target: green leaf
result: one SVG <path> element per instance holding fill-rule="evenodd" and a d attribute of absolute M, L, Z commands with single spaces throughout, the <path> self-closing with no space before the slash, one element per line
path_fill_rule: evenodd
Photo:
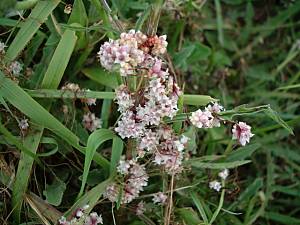
<path fill-rule="evenodd" d="M 183 100 L 184 104 L 191 105 L 200 106 L 204 106 L 211 102 L 215 102 L 218 100 L 206 95 L 194 95 L 184 94 L 183 96 Z"/>
<path fill-rule="evenodd" d="M 135 26 L 135 30 L 137 31 L 141 31 L 142 28 L 145 21 L 148 17 L 150 14 L 152 5 L 151 7 L 151 5 L 147 5 L 149 6 L 144 10 L 142 14 L 138 19 Z"/>
<path fill-rule="evenodd" d="M 65 70 L 67 66 L 76 43 L 77 38 L 74 31 L 66 30 L 65 30 L 64 34 L 63 34 L 59 43 L 54 53 L 42 82 L 42 87 L 46 89 L 48 89 L 57 88 L 61 80 Z"/>
<path fill-rule="evenodd" d="M 245 160 L 230 162 L 217 163 L 205 162 L 200 162 L 196 160 L 198 159 L 192 159 L 194 160 L 190 160 L 189 163 L 192 166 L 198 168 L 215 169 L 223 169 L 228 168 L 228 169 L 237 167 L 242 165 L 247 164 L 251 162 L 250 160 Z"/>
<path fill-rule="evenodd" d="M 117 76 L 119 76 L 118 74 L 114 73 L 110 73 L 99 67 L 100 68 L 94 67 L 96 68 L 86 68 L 82 70 L 83 74 L 87 76 L 87 77 L 96 82 L 105 86 L 115 89 L 118 85 L 118 80 Z"/>
<path fill-rule="evenodd" d="M 75 92 L 67 90 L 39 89 L 35 90 L 26 90 L 26 91 L 31 97 L 36 98 L 46 98 L 73 99 L 83 99 L 87 98 L 106 99 L 114 99 L 116 93 L 112 92 L 107 92 L 87 91 L 81 91 Z"/>
<path fill-rule="evenodd" d="M 49 15 L 53 10 L 59 4 L 60 0 L 50 0 L 46 1 L 39 1 L 37 5 L 35 6 L 30 15 L 26 20 L 26 22 L 24 23 L 11 44 L 10 45 L 7 51 L 6 56 L 10 61 L 15 60 L 15 59 L 25 47 L 39 28 L 45 21 Z"/>
<path fill-rule="evenodd" d="M 187 61 L 190 56 L 191 56 L 195 49 L 195 45 L 190 45 L 181 49 L 181 51 L 175 54 L 174 57 L 174 63 L 176 67 L 181 68 L 184 70 L 187 70 L 188 64 L 187 66 Z"/>
<path fill-rule="evenodd" d="M 91 164 L 92 160 L 97 149 L 101 144 L 108 140 L 110 140 L 117 136 L 110 130 L 106 129 L 100 129 L 95 131 L 89 136 L 87 144 L 86 151 L 84 166 L 84 170 L 83 175 L 81 187 L 78 196 L 80 198 L 83 193 L 84 189 L 87 179 Z M 102 167 L 107 171 L 109 171 L 109 167 L 110 165 L 108 161 L 104 158 L 102 158 L 101 163 Z"/>
<path fill-rule="evenodd" d="M 46 198 L 46 201 L 50 204 L 55 206 L 59 206 L 60 205 L 62 201 L 63 195 L 66 189 L 66 184 L 62 181 L 61 180 L 56 178 L 52 184 L 50 185 L 46 184 L 46 188 L 43 192 L 43 194 Z"/>
<path fill-rule="evenodd" d="M 185 223 L 185 224 L 192 225 L 198 225 L 202 223 L 202 222 L 195 211 L 191 208 L 179 208 L 181 209 L 177 209 L 176 211 Z"/>
<path fill-rule="evenodd" d="M 72 12 L 68 21 L 68 24 L 77 23 L 83 26 L 87 26 L 88 24 L 88 19 L 87 14 L 85 8 L 85 7 L 82 0 L 75 0 L 73 5 Z"/>
<path fill-rule="evenodd" d="M 48 219 L 55 225 L 62 215 L 62 213 L 57 210 L 52 206 L 39 197 L 33 193 L 27 193 L 29 194 L 25 194 L 25 200 L 38 215 L 38 216 L 42 215 L 44 217 Z M 24 225 L 28 225 L 27 223 L 25 224 L 24 222 Z"/>
<path fill-rule="evenodd" d="M 279 222 L 280 224 L 295 225 L 300 224 L 300 219 L 295 217 L 292 217 L 287 215 L 281 214 L 277 212 L 266 212 L 264 216 L 266 218 L 269 220 Z"/>
<path fill-rule="evenodd" d="M 115 173 L 116 169 L 117 166 L 120 160 L 124 146 L 123 141 L 117 136 L 113 138 L 112 152 L 111 156 L 110 167 L 110 173 L 111 175 Z"/>
<path fill-rule="evenodd" d="M 241 147 L 235 150 L 228 155 L 225 160 L 226 162 L 230 162 L 234 161 L 243 160 L 251 156 L 253 153 L 254 152 L 261 147 L 261 144 L 255 143 L 257 144 L 246 145 L 248 146 Z"/>
<path fill-rule="evenodd" d="M 202 207 L 202 203 L 198 197 L 196 193 L 192 192 L 191 191 L 191 196 L 192 200 L 196 206 L 203 220 L 205 225 L 208 225 L 209 224 L 207 216 L 203 206 Z"/>
<path fill-rule="evenodd" d="M 264 111 L 267 116 L 268 116 L 284 128 L 291 134 L 294 134 L 293 131 L 284 120 L 281 119 L 281 118 L 276 111 L 275 111 L 269 107 L 268 109 Z"/>
<path fill-rule="evenodd" d="M 70 215 L 78 208 L 88 204 L 90 207 L 86 210 L 88 214 L 98 202 L 100 198 L 106 189 L 107 186 L 112 182 L 111 179 L 108 179 L 99 184 L 86 193 L 78 200 L 76 202 L 68 211 L 64 214 L 66 217 Z"/>

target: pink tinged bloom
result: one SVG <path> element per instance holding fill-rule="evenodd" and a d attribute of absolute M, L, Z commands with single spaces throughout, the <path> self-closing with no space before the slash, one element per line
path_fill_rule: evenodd
<path fill-rule="evenodd" d="M 91 113 L 89 112 L 83 115 L 83 119 L 82 121 L 83 125 L 87 130 L 91 131 L 91 132 L 96 130 L 97 129 L 102 127 L 102 120 L 96 117 L 94 113 Z"/>
<path fill-rule="evenodd" d="M 86 217 L 84 225 L 94 225 L 103 224 L 103 220 L 101 215 L 99 215 L 95 212 L 91 212 L 93 213 L 90 213 L 90 215 Z"/>
<path fill-rule="evenodd" d="M 193 112 L 191 116 L 189 118 L 192 124 L 198 128 L 210 128 L 211 126 L 211 121 L 213 117 L 211 113 L 212 112 L 206 111 L 208 110 L 203 111 L 200 109 L 196 110 L 198 111 Z"/>
<path fill-rule="evenodd" d="M 212 113 L 212 115 L 214 115 L 219 113 L 224 110 L 224 109 L 225 108 L 217 103 L 212 103 L 214 104 L 210 104 L 204 109 Z M 216 117 L 215 116 L 212 118 L 211 125 L 213 127 L 220 127 L 220 120 Z"/>
<path fill-rule="evenodd" d="M 120 85 L 115 91 L 116 95 L 115 99 L 119 107 L 118 106 L 118 111 L 123 112 L 124 112 L 130 108 L 130 107 L 134 106 L 134 100 L 132 98 L 127 86 L 123 85 Z"/>
<path fill-rule="evenodd" d="M 250 142 L 250 138 L 254 136 L 255 135 L 251 133 L 251 126 L 250 126 L 243 122 L 239 122 L 233 126 L 232 133 L 233 134 L 232 139 L 234 140 L 238 140 L 239 143 L 243 146 Z"/>
<path fill-rule="evenodd" d="M 143 134 L 145 135 L 141 138 L 139 146 L 140 149 L 144 149 L 148 151 L 151 151 L 155 149 L 158 144 L 158 140 L 157 133 L 155 132 L 150 131 L 152 130 L 148 130 Z"/>
<path fill-rule="evenodd" d="M 122 204 L 127 203 L 129 203 L 139 196 L 140 192 L 144 190 L 143 189 L 148 183 L 148 178 L 149 178 L 146 172 L 145 167 L 144 165 L 139 165 L 136 161 L 130 160 L 126 161 L 130 166 L 130 167 L 124 177 L 125 179 L 124 184 L 119 184 L 115 183 L 108 186 L 104 194 L 104 197 L 108 198 L 110 201 L 114 202 L 118 201 L 118 200 L 120 196 L 121 193 L 122 194 L 121 198 L 121 202 Z M 122 192 L 120 193 L 120 192 L 122 188 Z"/>
<path fill-rule="evenodd" d="M 215 180 L 213 182 L 212 180 L 209 184 L 209 188 L 214 190 L 218 192 L 221 190 L 222 186 L 220 182 Z"/>
<path fill-rule="evenodd" d="M 21 71 L 22 71 L 23 67 L 23 63 L 22 65 L 19 61 L 14 61 L 10 64 L 9 69 L 9 71 L 15 76 L 19 76 Z"/>
<path fill-rule="evenodd" d="M 59 221 L 59 225 L 70 225 L 70 223 L 71 222 L 67 221 L 66 217 L 62 216 L 59 220 L 58 223 Z"/>
<path fill-rule="evenodd" d="M 220 171 L 218 175 L 221 179 L 226 180 L 226 179 L 229 175 L 229 170 L 227 169 L 222 170 L 221 173 Z"/>
<path fill-rule="evenodd" d="M 71 91 L 76 92 L 80 91 L 80 88 L 78 84 L 72 83 L 68 83 L 61 88 L 63 90 L 67 90 Z"/>
<path fill-rule="evenodd" d="M 145 202 L 144 201 L 140 201 L 142 202 L 139 202 L 135 210 L 136 215 L 139 215 L 137 216 L 142 215 L 143 215 L 146 210 L 145 206 Z"/>
<path fill-rule="evenodd" d="M 134 117 L 136 117 L 135 116 L 132 111 L 128 111 L 124 113 L 123 113 L 120 121 L 118 121 L 118 125 L 115 129 L 116 132 L 120 135 L 122 139 L 131 137 L 136 138 L 141 137 L 145 129 L 143 124 L 138 122 L 137 123 Z"/>
<path fill-rule="evenodd" d="M 156 204 L 163 205 L 165 204 L 168 197 L 162 192 L 157 192 L 159 193 L 155 193 L 153 196 L 153 197 L 152 201 Z"/>

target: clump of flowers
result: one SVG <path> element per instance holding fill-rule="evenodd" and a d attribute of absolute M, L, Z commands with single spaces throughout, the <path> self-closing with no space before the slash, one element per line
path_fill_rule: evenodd
<path fill-rule="evenodd" d="M 121 203 L 129 203 L 139 196 L 140 192 L 144 190 L 143 189 L 148 183 L 148 176 L 145 169 L 145 165 L 140 165 L 137 161 L 133 160 L 124 160 L 122 159 L 118 165 L 117 170 L 120 174 L 120 179 L 122 179 L 122 183 L 118 184 L 119 183 L 114 183 L 108 186 L 104 195 L 106 197 L 113 202 L 117 202 L 121 198 Z"/>
<path fill-rule="evenodd" d="M 0 54 L 5 54 L 5 48 L 8 46 L 4 45 L 6 44 L 0 41 Z"/>
<path fill-rule="evenodd" d="M 9 71 L 15 76 L 19 76 L 23 68 L 23 64 L 22 64 L 18 61 L 13 61 L 9 66 Z"/>
<path fill-rule="evenodd" d="M 89 207 L 89 205 L 86 205 L 81 208 L 76 209 L 74 213 L 72 214 L 72 218 L 69 220 L 67 220 L 67 218 L 63 216 L 59 219 L 58 224 L 61 225 L 94 225 L 103 224 L 103 220 L 101 215 L 99 215 L 95 212 L 88 214 L 87 211 Z"/>
<path fill-rule="evenodd" d="M 183 170 L 183 162 L 185 153 L 185 149 L 188 144 L 189 138 L 185 136 L 181 133 L 177 133 L 173 130 L 172 126 L 165 122 L 166 119 L 172 120 L 176 115 L 178 111 L 178 100 L 182 93 L 177 83 L 173 73 L 169 73 L 168 64 L 164 59 L 167 47 L 166 36 L 148 36 L 139 31 L 130 30 L 129 32 L 121 34 L 119 39 L 115 40 L 110 40 L 102 45 L 98 54 L 101 65 L 109 71 L 118 71 L 123 78 L 124 83 L 114 90 L 116 95 L 115 100 L 118 105 L 118 110 L 121 114 L 116 126 L 114 129 L 119 136 L 129 142 L 133 147 L 134 151 L 127 149 L 126 158 L 124 155 L 117 168 L 117 181 L 107 187 L 106 191 L 104 196 L 114 203 L 120 200 L 122 204 L 131 202 L 138 197 L 140 193 L 148 183 L 148 178 L 145 165 L 140 162 L 150 159 L 150 164 L 154 166 L 159 166 L 163 171 L 172 176 L 180 174 Z M 233 128 L 233 137 L 238 140 L 242 146 L 253 136 L 250 129 L 246 130 L 243 122 L 237 123 L 225 120 L 220 116 L 224 109 L 220 104 L 213 102 L 203 109 L 199 109 L 191 114 L 188 118 L 188 121 L 197 128 L 207 128 L 220 127 L 224 122 L 234 123 Z M 168 197 L 161 192 L 155 194 L 153 199 L 154 203 L 164 204 Z M 221 183 L 217 181 L 212 181 L 209 186 L 213 189 L 219 191 L 222 187 Z M 134 76 L 136 76 L 138 86 L 132 87 L 129 83 L 129 78 Z M 228 175 L 224 170 L 220 177 L 225 180 Z"/>
<path fill-rule="evenodd" d="M 91 131 L 91 132 L 96 130 L 97 129 L 102 127 L 102 120 L 96 117 L 94 113 L 89 112 L 85 114 L 84 113 L 82 123 L 85 128 L 90 131 Z"/>
<path fill-rule="evenodd" d="M 214 190 L 218 192 L 221 190 L 222 186 L 222 182 L 224 182 L 225 182 L 225 181 L 229 175 L 229 170 L 227 169 L 226 169 L 222 170 L 222 171 L 218 173 L 218 175 L 221 179 L 223 181 L 221 182 L 217 180 L 214 180 L 209 183 L 209 188 Z"/>

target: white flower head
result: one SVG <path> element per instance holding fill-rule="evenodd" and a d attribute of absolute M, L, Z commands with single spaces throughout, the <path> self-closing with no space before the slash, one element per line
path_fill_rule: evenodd
<path fill-rule="evenodd" d="M 251 126 L 250 126 L 243 122 L 239 122 L 233 126 L 232 133 L 233 134 L 232 139 L 234 140 L 238 140 L 239 143 L 243 146 L 250 142 L 250 138 L 254 136 L 255 135 L 251 133 Z"/>
<path fill-rule="evenodd" d="M 215 180 L 213 182 L 212 180 L 209 184 L 209 188 L 214 190 L 218 192 L 221 190 L 222 186 L 220 182 Z"/>
<path fill-rule="evenodd" d="M 155 193 L 153 196 L 153 197 L 152 201 L 156 204 L 162 205 L 165 204 L 166 201 L 168 197 L 162 192 L 157 192 L 159 193 Z"/>
<path fill-rule="evenodd" d="M 28 121 L 28 119 L 21 119 L 23 120 L 19 121 L 19 128 L 22 130 L 27 130 L 29 126 Z"/>
<path fill-rule="evenodd" d="M 6 44 L 0 41 L 0 54 L 5 54 L 5 48 L 8 46 L 4 45 Z"/>
<path fill-rule="evenodd" d="M 227 169 L 222 170 L 221 173 L 220 171 L 218 175 L 221 179 L 226 180 L 226 179 L 229 175 L 229 170 Z"/>
<path fill-rule="evenodd" d="M 23 63 L 22 65 L 19 61 L 14 61 L 10 64 L 9 69 L 9 71 L 15 76 L 19 76 L 21 71 L 22 71 L 23 67 Z"/>

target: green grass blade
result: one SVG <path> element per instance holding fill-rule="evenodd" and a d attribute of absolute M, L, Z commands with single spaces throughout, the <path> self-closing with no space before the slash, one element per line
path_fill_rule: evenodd
<path fill-rule="evenodd" d="M 211 102 L 215 102 L 218 100 L 206 95 L 191 95 L 185 94 L 183 97 L 183 103 L 189 105 L 202 106 L 206 105 Z"/>
<path fill-rule="evenodd" d="M 43 89 L 39 89 L 37 90 L 26 90 L 26 91 L 31 97 L 36 98 L 57 98 L 62 99 L 77 99 L 75 98 L 82 99 L 87 98 L 106 99 L 112 99 L 116 96 L 114 92 L 105 92 L 89 91 L 71 92 L 73 91 L 63 90 Z"/>
<path fill-rule="evenodd" d="M 84 189 L 87 179 L 92 160 L 97 149 L 101 144 L 108 140 L 114 139 L 115 135 L 111 130 L 105 129 L 100 129 L 95 131 L 89 136 L 87 144 L 86 153 L 85 159 L 83 176 L 80 191 L 77 197 L 81 197 L 83 193 Z M 103 160 L 102 164 L 103 168 L 107 171 L 109 171 L 109 167 L 110 165 L 108 161 L 107 160 Z"/>
<path fill-rule="evenodd" d="M 66 30 L 62 36 L 62 37 L 54 53 L 51 61 L 45 75 L 43 80 L 41 86 L 46 89 L 56 89 L 61 81 L 62 77 L 70 59 L 72 53 L 74 49 L 77 38 L 74 31 Z"/>
<path fill-rule="evenodd" d="M 106 189 L 107 186 L 111 183 L 111 179 L 109 179 L 102 182 L 83 195 L 80 199 L 77 200 L 74 204 L 64 215 L 67 216 L 71 215 L 76 209 L 81 207 L 87 204 L 90 206 L 87 210 L 87 213 L 89 213 L 98 202 L 98 201 Z"/>
<path fill-rule="evenodd" d="M 230 162 L 216 163 L 204 162 L 200 162 L 195 159 L 191 160 L 189 162 L 190 165 L 198 168 L 215 169 L 223 169 L 228 168 L 228 169 L 237 167 L 242 165 L 247 164 L 251 162 L 250 160 L 245 160 Z"/>
<path fill-rule="evenodd" d="M 111 155 L 110 168 L 110 173 L 111 175 L 115 173 L 116 169 L 117 166 L 119 162 L 123 151 L 124 145 L 122 140 L 118 137 L 114 137 L 113 140 L 112 151 Z"/>
<path fill-rule="evenodd" d="M 22 26 L 17 35 L 9 47 L 7 51 L 6 56 L 9 60 L 14 60 L 26 46 L 33 36 L 38 30 L 39 28 L 45 21 L 49 15 L 53 10 L 59 4 L 60 0 L 48 0 L 46 1 L 39 1 L 37 5 L 35 6 L 30 15 L 26 20 L 26 21 Z"/>
<path fill-rule="evenodd" d="M 83 74 L 85 75 L 92 80 L 98 83 L 111 88 L 115 89 L 118 85 L 118 80 L 117 76 L 119 76 L 118 74 L 114 73 L 110 73 L 101 68 L 95 67 L 97 68 L 86 68 L 82 70 Z"/>
<path fill-rule="evenodd" d="M 208 225 L 209 223 L 208 219 L 203 206 L 202 205 L 201 201 L 199 200 L 197 194 L 194 192 L 192 192 L 191 195 L 191 197 L 199 212 L 203 220 L 205 225 Z"/>

